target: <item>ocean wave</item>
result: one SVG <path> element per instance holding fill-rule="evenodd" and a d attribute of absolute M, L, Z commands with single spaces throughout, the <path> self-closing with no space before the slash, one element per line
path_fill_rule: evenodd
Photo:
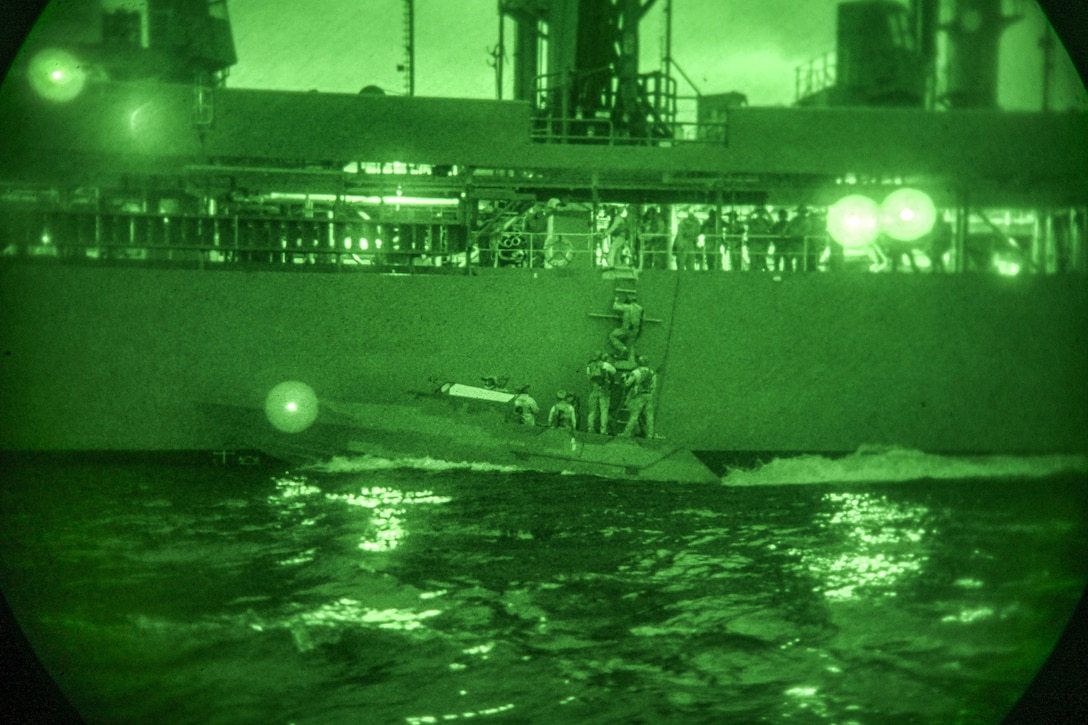
<path fill-rule="evenodd" d="M 309 465 L 304 470 L 326 473 L 350 473 L 406 469 L 434 472 L 457 470 L 469 470 L 477 472 L 489 472 L 512 473 L 524 470 L 515 466 L 493 464 L 480 462 L 455 462 L 427 457 L 386 458 L 365 454 L 357 456 L 335 456 L 330 460 Z"/>
<path fill-rule="evenodd" d="M 725 485 L 742 486 L 829 483 L 836 482 L 892 482 L 924 479 L 1037 478 L 1069 473 L 1088 474 L 1088 457 L 1081 455 L 1040 455 L 1036 456 L 1014 455 L 954 456 L 932 454 L 912 449 L 880 446 L 863 448 L 842 458 L 831 458 L 819 455 L 805 455 L 775 459 L 749 470 L 741 469 L 732 470 L 721 480 Z"/>

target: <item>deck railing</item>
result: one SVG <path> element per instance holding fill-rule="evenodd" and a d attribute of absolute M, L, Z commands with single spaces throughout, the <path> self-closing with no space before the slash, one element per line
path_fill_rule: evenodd
<path fill-rule="evenodd" d="M 972 233 L 962 243 L 934 251 L 925 240 L 914 243 L 879 242 L 860 249 L 844 249 L 825 234 L 809 234 L 799 241 L 784 242 L 781 234 L 702 234 L 690 249 L 676 249 L 673 234 L 639 234 L 630 239 L 602 232 L 560 233 L 494 230 L 466 233 L 461 225 L 411 225 L 402 239 L 389 226 L 382 230 L 383 238 L 368 239 L 361 223 L 336 219 L 259 216 L 38 211 L 0 212 L 0 257 L 45 259 L 89 263 L 150 263 L 198 266 L 261 265 L 353 270 L 420 272 L 451 271 L 477 267 L 498 267 L 540 269 L 660 269 L 710 271 L 836 272 L 841 271 L 969 271 L 1007 274 L 1088 272 L 1088 247 L 1079 210 L 1075 221 L 1037 223 L 1036 238 L 1018 239 L 989 230 L 988 234 Z"/>

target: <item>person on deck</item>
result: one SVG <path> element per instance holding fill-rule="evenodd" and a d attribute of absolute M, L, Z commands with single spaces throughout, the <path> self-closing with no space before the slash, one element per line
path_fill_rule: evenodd
<path fill-rule="evenodd" d="M 825 250 L 828 249 L 827 214 L 822 211 L 813 211 L 809 216 L 804 248 L 805 252 L 804 261 L 804 271 L 812 272 L 819 271 L 819 263 Z"/>
<path fill-rule="evenodd" d="M 616 352 L 616 360 L 634 359 L 633 347 L 640 334 L 644 308 L 637 302 L 634 293 L 627 293 L 623 301 L 618 297 L 614 300 L 613 311 L 621 313 L 621 324 L 610 333 L 609 338 Z"/>
<path fill-rule="evenodd" d="M 673 252 L 676 259 L 676 270 L 696 270 L 696 255 L 695 250 L 701 226 L 699 221 L 690 209 L 678 224 L 677 233 L 674 239 Z"/>
<path fill-rule="evenodd" d="M 735 210 L 731 210 L 726 215 L 723 227 L 724 235 L 724 246 L 727 254 L 730 271 L 738 272 L 742 270 L 743 262 L 743 242 L 745 227 Z"/>
<path fill-rule="evenodd" d="M 641 424 L 644 435 L 648 439 L 654 439 L 654 407 L 653 400 L 657 386 L 657 375 L 648 365 L 648 359 L 644 356 L 639 356 L 637 368 L 627 375 L 625 380 L 627 388 L 627 406 L 630 416 L 621 436 L 630 437 L 634 435 L 635 428 Z"/>
<path fill-rule="evenodd" d="M 609 268 L 614 269 L 621 267 L 629 267 L 634 256 L 632 249 L 630 227 L 627 218 L 627 209 L 617 210 L 613 214 L 611 223 L 606 233 L 609 239 L 609 249 L 607 257 L 607 264 Z"/>
<path fill-rule="evenodd" d="M 952 249 L 954 233 L 952 225 L 945 217 L 943 212 L 938 212 L 937 218 L 930 234 L 930 245 L 927 253 L 931 262 L 931 273 L 945 273 L 944 255 Z"/>
<path fill-rule="evenodd" d="M 784 271 L 792 263 L 792 257 L 788 256 L 789 239 L 787 235 L 789 224 L 788 210 L 781 208 L 777 212 L 777 218 L 770 230 L 774 246 L 774 251 L 770 266 L 772 271 Z"/>
<path fill-rule="evenodd" d="M 639 229 L 639 237 L 641 242 L 643 267 L 649 269 L 668 269 L 666 224 L 660 209 L 656 206 L 649 206 L 641 217 Z"/>
<path fill-rule="evenodd" d="M 769 210 L 765 207 L 757 207 L 748 219 L 747 242 L 749 261 L 749 271 L 760 272 L 767 272 L 767 256 L 770 245 L 770 236 L 772 232 L 773 222 Z"/>
<path fill-rule="evenodd" d="M 701 268 L 710 271 L 717 271 L 722 269 L 722 225 L 719 217 L 715 209 L 711 209 L 707 217 L 703 222 L 700 229 L 699 240 L 701 244 L 699 258 Z"/>
<path fill-rule="evenodd" d="M 549 412 L 548 425 L 555 428 L 568 428 L 573 435 L 576 428 L 576 413 L 574 408 L 568 398 L 568 394 L 564 391 L 558 391 L 556 395 L 557 399 L 556 403 L 552 406 Z"/>
<path fill-rule="evenodd" d="M 787 257 L 784 271 L 804 271 L 806 241 L 811 225 L 810 213 L 806 206 L 801 206 L 796 209 L 794 217 L 790 221 L 787 227 Z"/>
<path fill-rule="evenodd" d="M 535 426 L 536 422 L 535 417 L 539 412 L 539 407 L 535 400 L 528 394 L 529 386 L 527 385 L 520 389 L 518 393 L 512 401 L 514 412 L 521 424 L 531 426 Z"/>
<path fill-rule="evenodd" d="M 594 356 L 587 365 L 586 372 L 591 384 L 591 389 L 588 400 L 588 432 L 595 432 L 598 417 L 600 421 L 599 432 L 606 436 L 609 432 L 609 416 L 612 393 L 612 387 L 618 372 L 609 360 L 608 354 L 602 352 Z"/>

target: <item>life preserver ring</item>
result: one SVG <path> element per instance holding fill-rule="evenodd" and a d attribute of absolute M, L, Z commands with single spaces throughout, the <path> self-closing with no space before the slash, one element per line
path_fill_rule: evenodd
<path fill-rule="evenodd" d="M 551 267 L 562 267 L 567 265 L 574 259 L 574 249 L 572 243 L 560 236 L 550 236 L 545 240 L 544 251 L 545 260 Z"/>

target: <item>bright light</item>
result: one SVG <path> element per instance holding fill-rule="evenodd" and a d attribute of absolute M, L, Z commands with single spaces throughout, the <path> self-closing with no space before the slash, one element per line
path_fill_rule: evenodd
<path fill-rule="evenodd" d="M 86 81 L 86 74 L 76 57 L 66 51 L 58 49 L 45 49 L 36 54 L 31 60 L 28 69 L 28 80 L 32 88 L 42 97 L 52 101 L 63 102 L 71 101 L 81 93 Z"/>
<path fill-rule="evenodd" d="M 931 198 L 925 193 L 917 189 L 903 188 L 890 194 L 884 201 L 880 209 L 881 231 L 894 239 L 902 241 L 913 241 L 929 233 L 936 221 L 937 211 Z"/>
<path fill-rule="evenodd" d="M 879 209 L 874 201 L 862 195 L 850 195 L 843 198 L 828 208 L 827 228 L 832 237 L 846 248 L 865 248 L 874 241 L 878 233 L 878 219 Z"/>
<path fill-rule="evenodd" d="M 318 412 L 318 400 L 313 390 L 307 384 L 297 381 L 286 381 L 277 385 L 269 392 L 265 402 L 265 410 L 267 418 L 274 427 L 281 431 L 289 433 L 297 433 L 307 429 L 316 419 Z"/>

